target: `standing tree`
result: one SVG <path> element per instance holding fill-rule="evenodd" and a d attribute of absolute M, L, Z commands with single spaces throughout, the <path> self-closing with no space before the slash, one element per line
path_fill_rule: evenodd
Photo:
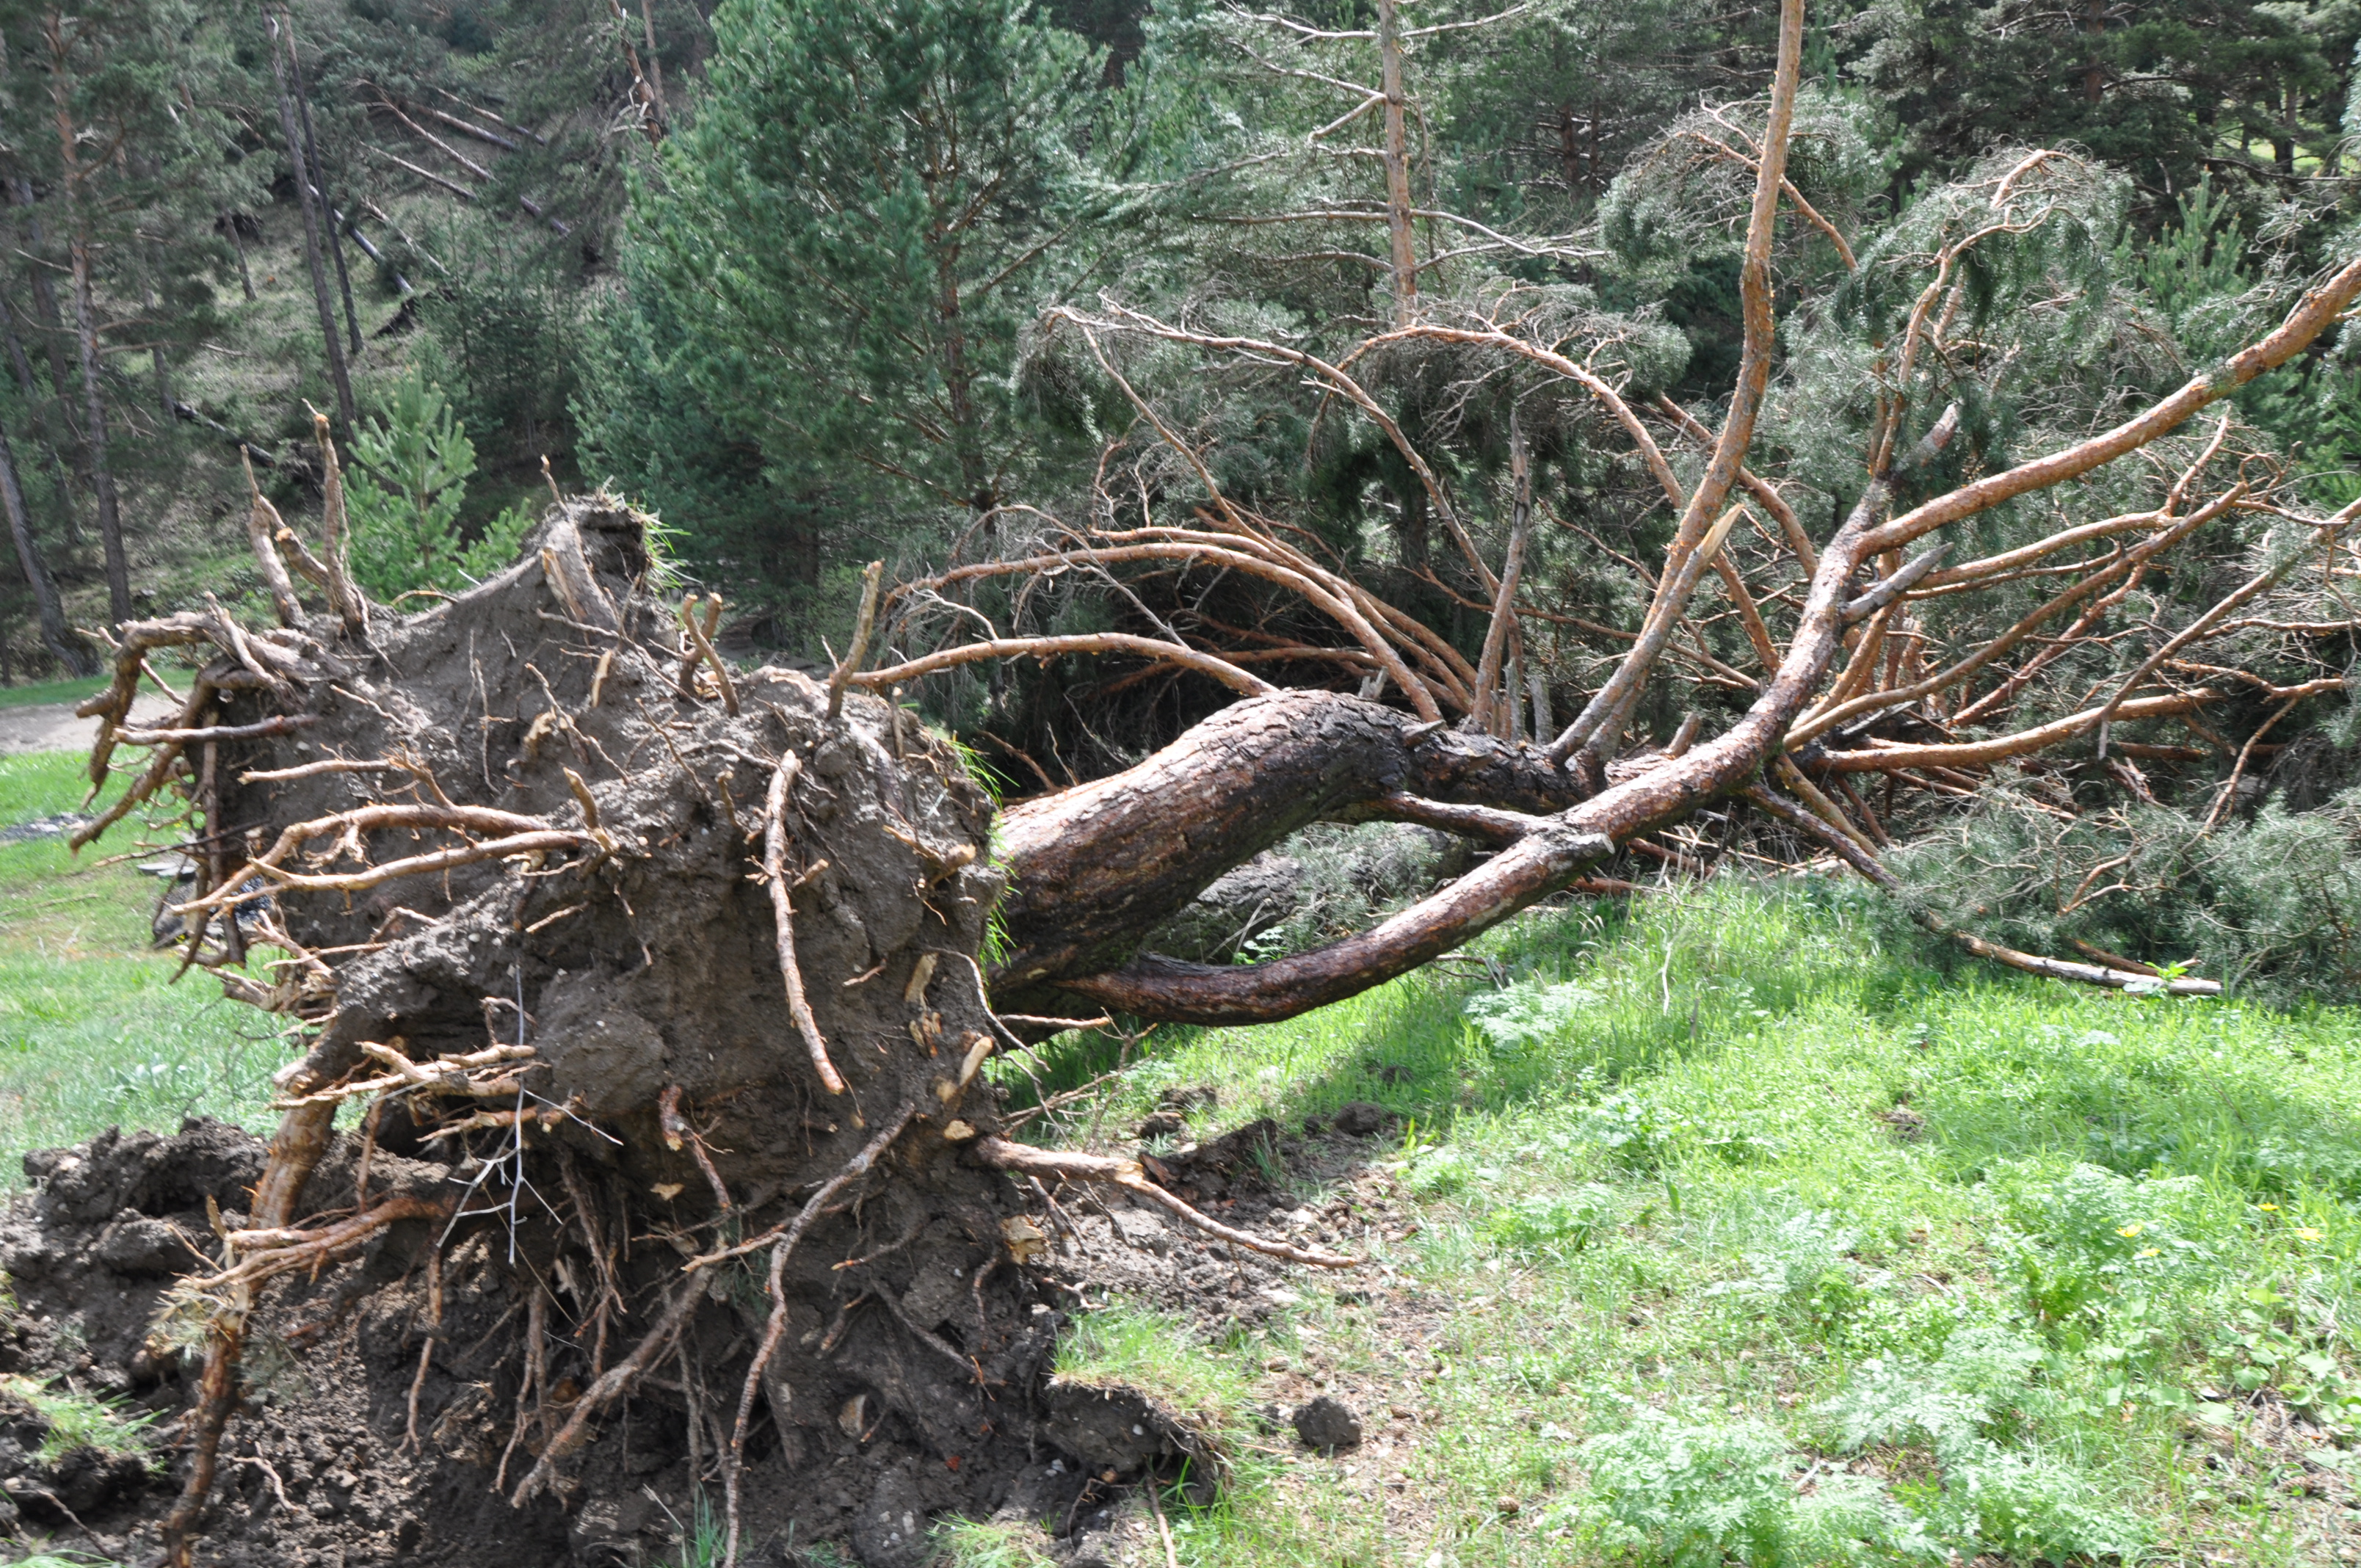
<path fill-rule="evenodd" d="M 661 351 L 724 422 L 754 433 L 768 468 L 796 478 L 861 466 L 893 505 L 993 510 L 1027 467 L 1032 436 L 1016 410 L 1009 375 L 1019 329 L 1092 251 L 1081 162 L 1100 65 L 1088 49 L 1011 0 L 895 0 L 881 5 L 830 0 L 751 0 L 716 14 L 716 52 L 698 115 L 665 140 L 633 214 L 627 260 L 641 321 L 680 334 Z"/>

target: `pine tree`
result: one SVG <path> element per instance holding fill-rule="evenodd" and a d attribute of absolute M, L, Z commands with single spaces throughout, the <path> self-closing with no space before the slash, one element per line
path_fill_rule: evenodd
<path fill-rule="evenodd" d="M 1030 444 L 1008 377 L 1020 331 L 1089 244 L 1080 163 L 1102 67 L 1091 49 L 1013 0 L 749 0 L 719 12 L 709 83 L 695 119 L 668 138 L 631 224 L 633 288 L 658 293 L 683 337 L 673 361 L 720 416 L 756 433 L 770 467 L 842 478 L 865 468 L 892 503 L 989 510 L 1009 496 Z"/>

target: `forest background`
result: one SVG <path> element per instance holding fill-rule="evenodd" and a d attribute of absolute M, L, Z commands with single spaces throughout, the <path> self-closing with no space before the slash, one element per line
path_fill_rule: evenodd
<path fill-rule="evenodd" d="M 1475 661 L 1490 619 L 1484 560 L 1516 532 L 1512 451 L 1531 440 L 1532 532 L 1512 736 L 1572 713 L 1641 620 L 1675 521 L 1620 431 L 1469 358 L 1400 350 L 1368 361 L 1376 411 L 1349 409 L 1269 354 L 1080 329 L 1059 308 L 1334 356 L 1403 320 L 1536 319 L 1634 406 L 1715 424 L 1740 357 L 1743 146 L 1773 62 L 1774 7 L 1720 0 L 1244 6 L 958 0 L 196 5 L 108 0 L 78 10 L 2 6 L 0 488 L 16 545 L 0 588 L 0 684 L 84 674 L 100 650 L 77 630 L 204 603 L 264 602 L 246 534 L 250 478 L 291 519 L 319 510 L 313 409 L 346 438 L 362 585 L 381 598 L 453 591 L 504 562 L 554 486 L 607 485 L 660 517 L 678 572 L 727 596 L 723 652 L 824 666 L 847 642 L 866 562 L 900 580 L 1093 526 L 1173 521 L 1224 496 L 1273 518 Z M 1806 532 L 1823 534 L 1861 498 L 1864 367 L 1891 334 L 1945 225 L 2033 148 L 2053 151 L 2024 236 L 1961 256 L 1964 314 L 1924 411 L 1957 401 L 1964 435 L 1922 479 L 1937 488 L 2075 439 L 2237 346 L 2349 243 L 2361 163 L 2354 76 L 2361 4 L 1853 2 L 1814 5 L 1789 178 L 1798 204 L 1778 261 L 1781 376 L 1753 449 Z M 1917 894 L 2023 947 L 2197 967 L 2267 994 L 2361 992 L 2361 765 L 2343 682 L 2358 627 L 2333 548 L 2312 595 L 2221 660 L 2269 673 L 2262 690 L 2105 756 L 2039 760 L 1858 806 Z M 1158 663 L 1079 657 L 950 670 L 907 694 L 1026 793 L 1134 761 L 1228 699 L 1218 685 Z M 895 630 L 933 639 L 964 618 L 1061 635 L 1211 627 L 1264 652 L 1274 679 L 1355 687 L 1362 669 L 1301 655 L 1301 607 L 1071 572 L 971 597 Z M 2334 331 L 2237 398 L 2234 453 L 2291 502 L 2337 508 L 2361 495 L 2361 336 Z M 2232 519 L 2006 692 L 2004 728 L 2033 726 L 2134 666 L 2268 550 L 2268 519 Z M 1747 704 L 1751 618 L 1719 602 L 1692 627 L 1633 716 L 1641 740 Z M 2023 607 L 2004 598 L 1920 637 L 1973 646 Z"/>

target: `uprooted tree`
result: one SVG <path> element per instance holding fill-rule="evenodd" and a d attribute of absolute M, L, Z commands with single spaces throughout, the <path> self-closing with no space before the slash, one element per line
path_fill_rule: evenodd
<path fill-rule="evenodd" d="M 825 685 L 783 670 L 734 671 L 713 650 L 719 599 L 674 601 L 636 514 L 609 496 L 559 501 L 507 573 L 420 614 L 369 605 L 350 579 L 333 447 L 317 554 L 257 496 L 251 539 L 280 625 L 247 627 L 217 608 L 122 627 L 91 773 L 104 784 L 123 745 L 151 749 L 135 781 L 82 842 L 148 803 L 177 803 L 198 887 L 181 908 L 186 959 L 288 1025 L 302 1054 L 277 1076 L 285 1114 L 244 1215 L 216 1217 L 218 1266 L 174 1289 L 168 1319 L 203 1356 L 169 1552 L 185 1564 L 206 1519 L 249 1326 L 321 1271 L 390 1252 L 423 1274 L 430 1331 L 388 1420 L 410 1443 L 472 1420 L 505 1440 L 455 1451 L 544 1521 L 625 1475 L 633 1400 L 662 1385 L 686 1403 L 681 1442 L 722 1481 L 729 1555 L 847 1486 L 822 1462 L 861 1454 L 889 1420 L 899 1446 L 853 1529 L 868 1561 L 915 1561 L 914 1518 L 1003 1496 L 1044 1419 L 1023 1391 L 1048 1348 L 1031 1205 L 1055 1181 L 1117 1186 L 1213 1239 L 1309 1266 L 1351 1262 L 1217 1223 L 1124 1159 L 1041 1151 L 1009 1140 L 982 1071 L 989 1057 L 1103 1013 L 1213 1024 L 1281 1018 L 1371 987 L 1447 952 L 1702 811 L 1752 808 L 1887 883 L 1860 779 L 1972 795 L 1993 763 L 2088 740 L 2120 766 L 2168 751 L 2125 732 L 2259 688 L 2279 709 L 2344 684 L 2329 673 L 2294 683 L 2193 657 L 2241 621 L 2269 621 L 2306 563 L 2334 562 L 2354 513 L 2308 514 L 2268 466 L 2234 452 L 2230 418 L 2109 492 L 2147 489 L 2140 506 L 1951 565 L 1940 532 L 2024 497 L 2070 496 L 2303 349 L 2361 297 L 2361 260 L 2325 275 L 2263 336 L 2166 396 L 2057 451 L 1929 490 L 1962 416 L 1916 405 L 1920 362 L 1975 356 L 1951 332 L 1973 251 L 2051 221 L 2061 156 L 2027 152 L 1978 188 L 1982 213 L 1910 260 L 1926 280 L 1869 381 L 1874 405 L 1858 500 L 1819 540 L 1750 462 L 1774 368 L 1773 230 L 1784 199 L 1824 226 L 1784 174 L 1801 50 L 1801 0 L 1787 3 L 1775 86 L 1752 136 L 1731 125 L 1707 161 L 1745 171 L 1744 356 L 1718 431 L 1666 403 L 1655 426 L 1541 313 L 1406 305 L 1357 355 L 1448 351 L 1471 385 L 1514 385 L 1537 420 L 1565 398 L 1606 411 L 1679 518 L 1645 615 L 1562 733 L 1525 708 L 1528 628 L 1569 619 L 1521 597 L 1533 511 L 1524 424 L 1511 421 L 1510 519 L 1497 566 L 1459 516 L 1451 488 L 1345 360 L 1106 308 L 1057 316 L 1201 488 L 1182 519 L 1089 526 L 886 588 L 873 567 L 854 642 Z M 1374 592 L 1299 532 L 1225 497 L 1195 446 L 1126 380 L 1109 344 L 1148 343 L 1279 367 L 1388 433 L 1488 617 L 1475 658 Z M 998 813 L 953 748 L 888 696 L 963 664 L 1089 653 L 1219 684 L 1236 698 L 1137 765 Z M 1262 964 L 1192 965 L 1150 951 L 1154 932 L 1215 880 L 1310 823 L 1418 822 L 1489 847 L 1480 865 L 1363 933 Z M 2077 653 L 2112 608 L 2211 521 L 2261 509 L 2292 534 L 2060 718 L 1994 735 L 1960 733 Z M 1719 732 L 1624 748 L 1642 691 L 1681 647 L 1708 574 L 1719 582 L 1761 666 L 1751 676 L 1699 653 L 1749 704 Z M 963 589 L 1085 576 L 1136 609 L 1142 630 L 1001 635 L 872 659 L 935 626 L 987 622 Z M 519 1363 L 468 1394 L 447 1371 L 446 1279 L 506 1278 Z M 1150 608 L 1188 573 L 1251 581 L 1290 609 L 1247 632 Z M 2048 594 L 2005 629 L 1938 659 L 1941 614 L 1964 598 L 2031 580 Z M 165 647 L 195 650 L 200 666 L 168 727 L 129 729 L 130 700 Z M 2123 985 L 2149 976 L 1971 942 L 2036 973 Z M 1358 690 L 1273 686 L 1257 663 L 1338 672 Z M 1702 470 L 1682 481 L 1656 430 L 1702 448 Z M 1734 544 L 1756 507 L 1768 553 Z M 306 610 L 287 558 L 327 603 Z"/>

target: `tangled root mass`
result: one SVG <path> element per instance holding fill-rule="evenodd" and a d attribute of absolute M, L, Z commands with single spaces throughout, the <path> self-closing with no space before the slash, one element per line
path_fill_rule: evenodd
<path fill-rule="evenodd" d="M 782 1561 L 826 1541 L 874 1565 L 924 1562 L 929 1516 L 1010 1509 L 1069 1528 L 1087 1478 L 1177 1463 L 1191 1438 L 1142 1403 L 1049 1386 L 1057 1313 L 1018 1187 L 972 1157 L 1001 1130 L 981 1064 L 996 1038 L 974 961 L 999 881 L 983 854 L 993 809 L 951 748 L 882 702 L 769 668 L 719 686 L 675 641 L 633 514 L 597 497 L 555 508 L 523 562 L 459 600 L 347 634 L 325 616 L 278 634 L 222 637 L 159 777 L 190 802 L 192 842 L 227 905 L 258 867 L 278 885 L 269 920 L 243 970 L 192 936 L 234 992 L 290 1020 L 305 1054 L 280 1074 L 288 1117 L 273 1147 L 212 1123 L 32 1157 L 38 1190 L 7 1218 L 5 1261 L 20 1291 L 13 1359 L 156 1410 L 171 1475 L 63 1473 L 19 1442 L 8 1491 L 25 1515 L 147 1552 L 206 1443 L 205 1365 L 224 1364 L 215 1476 L 184 1525 L 203 1562 L 654 1563 L 706 1507 L 736 1521 L 741 1561 Z M 763 865 L 770 843 L 792 913 L 784 945 Z"/>

